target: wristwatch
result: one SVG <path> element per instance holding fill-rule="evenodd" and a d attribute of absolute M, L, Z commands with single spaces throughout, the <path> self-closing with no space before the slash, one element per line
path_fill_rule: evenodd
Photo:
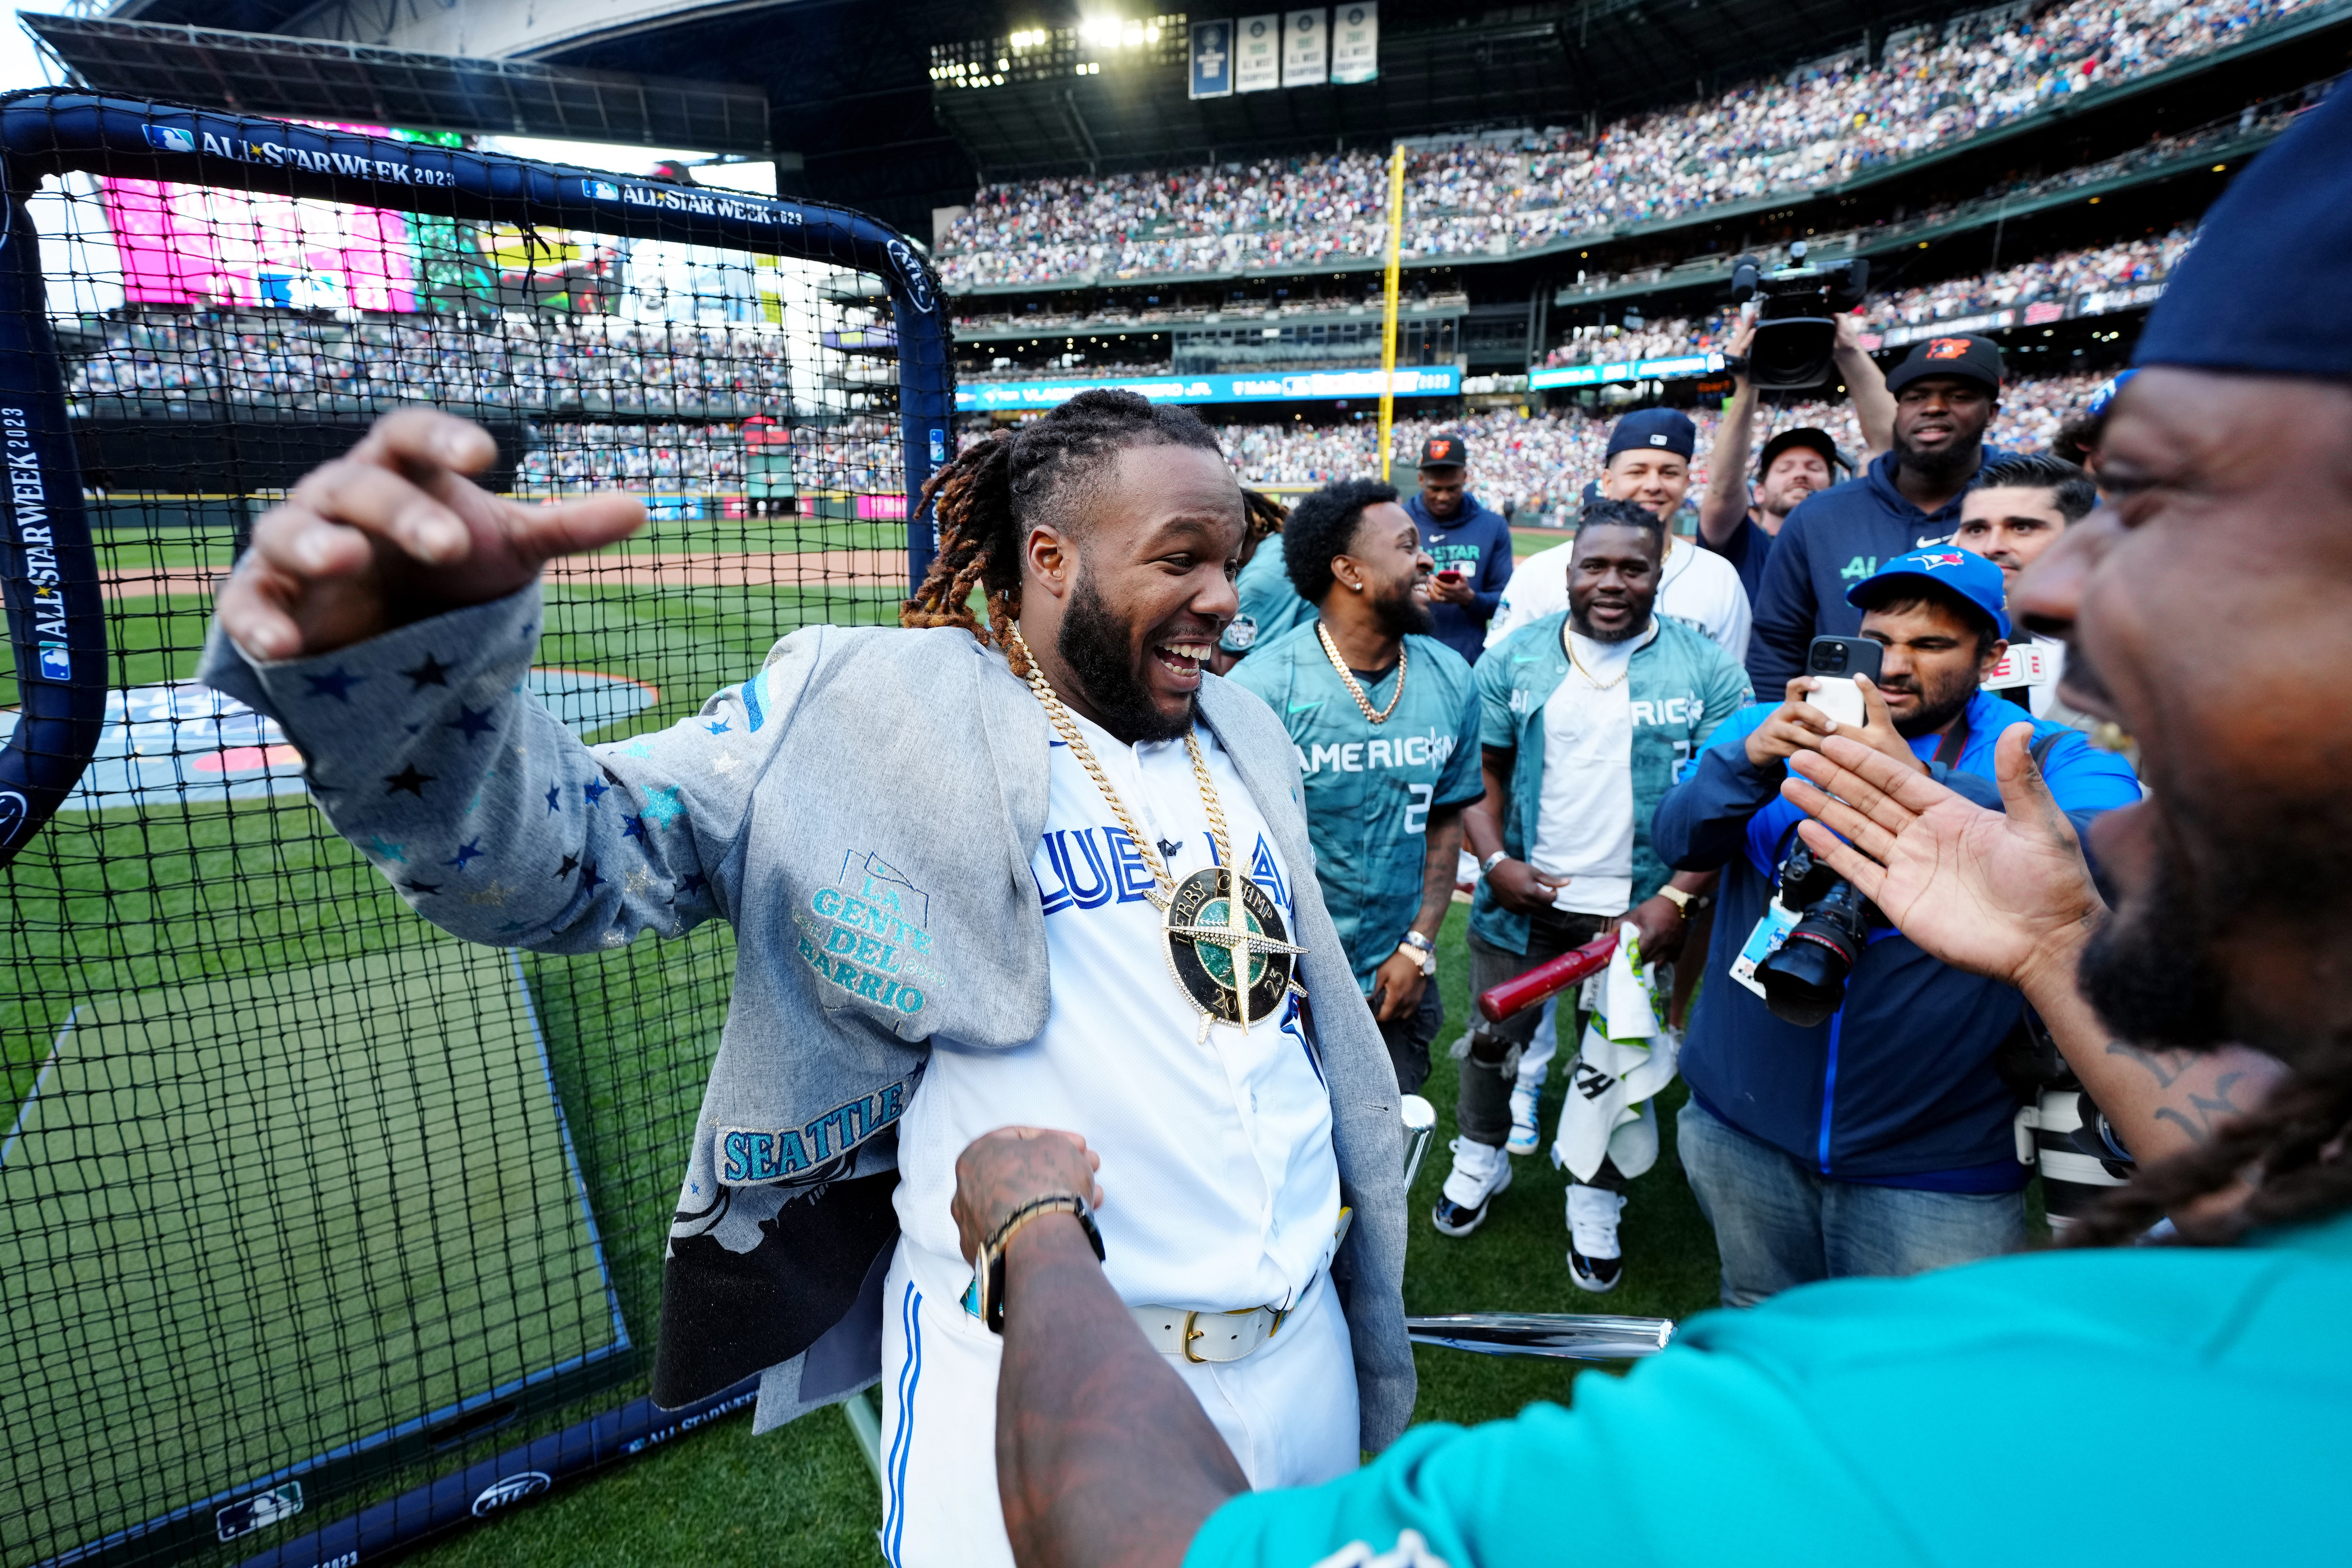
<path fill-rule="evenodd" d="M 1396 949 L 1399 952 L 1413 956 L 1424 978 L 1434 978 L 1437 967 L 1435 946 L 1431 939 L 1415 930 L 1409 929 Z"/>
<path fill-rule="evenodd" d="M 1682 919 L 1686 921 L 1694 914 L 1710 908 L 1713 900 L 1711 896 L 1686 891 L 1669 885 L 1660 888 L 1659 893 L 1675 905 Z"/>

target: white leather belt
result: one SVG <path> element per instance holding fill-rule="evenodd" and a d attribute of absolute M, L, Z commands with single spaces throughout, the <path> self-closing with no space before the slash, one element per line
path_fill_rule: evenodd
<path fill-rule="evenodd" d="M 1155 1351 L 1198 1363 L 1226 1363 L 1244 1360 L 1272 1339 L 1290 1313 L 1269 1306 L 1226 1312 L 1198 1311 L 1154 1306 L 1131 1306 L 1131 1316 Z"/>

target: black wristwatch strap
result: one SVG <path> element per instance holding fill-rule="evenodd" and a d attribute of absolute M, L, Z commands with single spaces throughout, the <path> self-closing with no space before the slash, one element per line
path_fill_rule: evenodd
<path fill-rule="evenodd" d="M 1003 1331 L 1003 1307 L 1005 1282 L 1004 1251 L 1014 1234 L 1030 1220 L 1050 1213 L 1070 1213 L 1078 1220 L 1099 1263 L 1107 1258 L 1103 1240 L 1084 1197 L 1075 1194 L 1060 1194 L 1034 1199 L 1016 1209 L 983 1244 L 976 1273 L 980 1292 L 980 1315 L 991 1332 L 1001 1335 Z"/>

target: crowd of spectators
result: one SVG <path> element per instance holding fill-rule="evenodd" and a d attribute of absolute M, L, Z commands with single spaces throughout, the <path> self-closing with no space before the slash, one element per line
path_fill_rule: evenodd
<path fill-rule="evenodd" d="M 1878 162 L 1904 157 L 2032 112 L 2067 94 L 2152 71 L 2322 0 L 2072 0 L 2038 16 L 1898 36 L 1875 65 L 1859 56 L 1735 89 L 1716 100 L 1609 124 L 1592 141 L 1561 131 L 1424 148 L 1408 163 L 1403 250 L 1408 257 L 1494 254 L 1613 226 L 1665 218 L 1703 205 L 1835 182 Z M 1050 179 L 983 187 L 941 243 L 940 271 L 949 288 L 1227 270 L 1379 255 L 1385 237 L 1385 160 L 1368 151 L 1147 174 Z"/>
<path fill-rule="evenodd" d="M 1471 486 L 1483 503 L 1527 525 L 1569 526 L 1580 508 L 1582 487 L 1601 473 L 1613 414 L 1571 410 L 1528 415 L 1507 408 L 1440 419 L 1399 421 L 1392 429 L 1393 471 L 1409 474 L 1423 442 L 1434 434 L 1458 433 L 1469 445 Z M 1305 487 L 1378 474 L 1377 427 L 1370 419 L 1338 425 L 1229 425 L 1219 428 L 1229 458 L 1245 485 Z M 2102 378 L 2089 374 L 2018 378 L 2003 388 L 1999 416 L 1986 437 L 1990 445 L 2005 449 L 2045 451 L 2060 425 L 2087 400 Z M 1864 446 L 1849 403 L 1801 402 L 1772 409 L 1773 428 L 1810 425 L 1829 430 L 1847 455 L 1859 457 Z M 1699 431 L 1691 489 L 1703 492 L 1717 414 L 1705 407 L 1690 411 Z"/>
<path fill-rule="evenodd" d="M 448 315 L 343 320 L 299 311 L 205 312 L 149 310 L 73 333 L 66 343 L 68 397 L 87 413 L 112 400 L 229 403 L 296 414 L 362 414 L 418 399 L 488 414 L 562 413 L 756 415 L 789 402 L 794 378 L 784 334 L 743 326 L 634 324 L 608 318 L 511 315 L 497 320 Z"/>

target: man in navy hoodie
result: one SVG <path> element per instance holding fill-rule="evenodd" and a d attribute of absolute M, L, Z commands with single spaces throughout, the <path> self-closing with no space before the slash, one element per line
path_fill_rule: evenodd
<path fill-rule="evenodd" d="M 1896 555 L 1948 541 L 1958 525 L 1960 500 L 1984 461 L 2000 454 L 1985 449 L 1983 437 L 1997 409 L 2003 366 L 1998 347 L 1987 337 L 1957 335 L 1921 342 L 1885 379 L 1896 403 L 1892 447 L 1854 479 L 1815 494 L 1792 510 L 1776 538 L 1756 601 L 1747 666 L 1759 694 L 1777 692 L 1802 671 L 1807 645 L 1815 635 L 1853 635 L 1861 617 L 1847 603 L 1847 591 Z"/>
<path fill-rule="evenodd" d="M 1420 491 L 1404 503 L 1437 570 L 1430 589 L 1433 636 L 1475 666 L 1483 651 L 1487 627 L 1513 571 L 1512 540 L 1506 519 L 1484 506 L 1469 492 L 1466 446 L 1459 435 L 1440 435 L 1425 440 L 1420 458 Z"/>
<path fill-rule="evenodd" d="M 1796 1284 L 1851 1275 L 1902 1274 L 2009 1251 L 2024 1240 L 2023 1189 L 2031 1169 L 2017 1161 L 2012 1123 L 2019 1103 L 1993 1065 L 1996 1052 L 2022 1019 L 2017 991 L 1936 961 L 1874 916 L 1837 1013 L 1811 1028 L 1783 1022 L 1731 969 L 1764 918 L 1801 814 L 1780 796 L 1788 757 L 1834 732 L 1864 742 L 1993 810 L 2000 809 L 1992 751 L 2019 710 L 1979 686 L 2008 648 L 2002 573 L 1985 559 L 1950 546 L 1898 554 L 1843 596 L 1885 653 L 1881 681 L 1864 685 L 1867 720 L 1862 729 L 1836 724 L 1807 700 L 1819 683 L 1803 676 L 1786 681 L 1783 705 L 1752 705 L 1726 721 L 1656 810 L 1652 837 L 1657 852 L 1678 871 L 1724 870 L 1706 973 L 1680 1059 L 1692 1095 L 1677 1120 L 1678 1152 L 1718 1242 L 1725 1304 L 1745 1306 Z M 2055 722 L 2036 721 L 2033 752 L 2054 798 L 2081 831 L 2095 815 L 2140 799 L 2129 765 Z"/>

